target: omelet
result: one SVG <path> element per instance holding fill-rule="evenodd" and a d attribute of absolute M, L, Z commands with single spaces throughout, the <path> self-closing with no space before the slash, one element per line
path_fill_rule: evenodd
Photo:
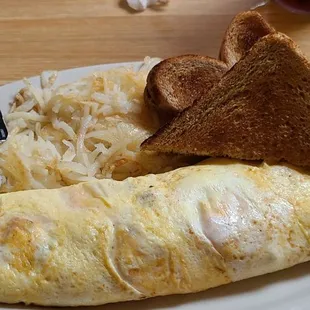
<path fill-rule="evenodd" d="M 97 305 L 132 300 L 137 300 L 156 296 L 197 292 L 213 287 L 286 268 L 309 260 L 310 250 L 309 240 L 310 226 L 310 177 L 307 173 L 286 165 L 249 164 L 224 160 L 208 160 L 198 165 L 182 168 L 159 175 L 150 175 L 118 181 L 110 180 L 100 180 L 52 190 L 32 190 L 0 195 L 0 302 L 61 306 Z"/>

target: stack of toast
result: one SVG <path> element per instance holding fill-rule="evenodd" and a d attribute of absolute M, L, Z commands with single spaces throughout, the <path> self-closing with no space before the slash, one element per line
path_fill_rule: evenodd
<path fill-rule="evenodd" d="M 273 28 L 255 11 L 241 13 L 236 16 L 227 30 L 221 47 L 219 59 L 213 59 L 205 56 L 185 55 L 164 60 L 151 71 L 148 77 L 145 92 L 145 102 L 156 109 L 162 121 L 163 127 L 141 145 L 142 149 L 154 151 L 217 157 L 226 157 L 249 160 L 264 160 L 268 162 L 286 161 L 292 164 L 303 166 L 310 166 L 310 93 L 310 63 L 291 39 Z"/>

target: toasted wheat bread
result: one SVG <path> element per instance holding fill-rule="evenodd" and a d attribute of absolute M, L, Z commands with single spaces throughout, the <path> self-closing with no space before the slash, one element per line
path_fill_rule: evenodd
<path fill-rule="evenodd" d="M 250 11 L 239 14 L 235 17 L 226 32 L 221 48 L 220 56 L 223 61 L 205 56 L 191 55 L 184 55 L 167 59 L 161 62 L 151 70 L 148 76 L 147 83 L 144 93 L 144 97 L 145 103 L 155 108 L 159 114 L 161 123 L 163 124 L 169 121 L 176 115 L 197 101 L 201 96 L 205 96 L 220 79 L 226 71 L 236 63 L 252 46 L 259 38 L 275 31 L 273 28 L 266 23 L 261 15 L 254 11 Z"/>
<path fill-rule="evenodd" d="M 265 36 L 256 43 L 246 56 L 239 61 L 221 80 L 206 97 L 196 104 L 186 109 L 178 116 L 142 144 L 142 149 L 187 154 L 203 155 L 221 157 L 225 156 L 239 159 L 275 161 L 285 160 L 293 164 L 304 166 L 310 166 L 310 65 L 293 41 L 283 34 L 278 33 Z"/>
<path fill-rule="evenodd" d="M 271 33 L 275 33 L 275 29 L 268 24 L 260 14 L 254 11 L 247 11 L 239 14 L 233 19 L 226 32 L 220 49 L 220 54 L 219 59 L 226 63 L 228 66 L 230 68 L 241 59 L 260 38 Z"/>
<path fill-rule="evenodd" d="M 144 99 L 146 103 L 156 108 L 160 116 L 162 123 L 164 123 L 183 110 L 187 107 L 191 105 L 201 97 L 207 94 L 210 90 L 220 79 L 227 70 L 227 65 L 218 60 L 206 56 L 190 55 L 184 55 L 167 59 L 161 62 L 154 67 L 149 74 L 147 80 L 147 85 L 144 94 Z"/>

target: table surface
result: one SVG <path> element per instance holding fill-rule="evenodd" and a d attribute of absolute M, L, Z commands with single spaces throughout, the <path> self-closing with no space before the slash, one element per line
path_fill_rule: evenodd
<path fill-rule="evenodd" d="M 0 0 L 0 84 L 39 74 L 42 70 L 51 69 L 62 69 L 106 63 L 139 60 L 143 59 L 145 55 L 164 57 L 187 53 L 194 53 L 217 56 L 222 36 L 232 17 L 238 12 L 250 8 L 252 3 L 260 0 L 170 0 L 169 5 L 158 9 L 149 9 L 142 13 L 135 13 L 127 8 L 125 1 L 116 0 Z M 289 35 L 299 44 L 306 54 L 310 55 L 310 17 L 291 14 L 273 4 L 258 9 L 278 30 Z"/>

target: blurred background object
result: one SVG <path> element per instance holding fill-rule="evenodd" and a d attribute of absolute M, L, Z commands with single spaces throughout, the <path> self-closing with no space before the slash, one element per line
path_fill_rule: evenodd
<path fill-rule="evenodd" d="M 309 14 L 310 12 L 310 1 L 308 0 L 261 0 L 255 4 L 255 7 L 259 7 L 267 4 L 271 2 L 269 1 L 274 1 L 278 4 L 285 8 L 294 13 L 305 14 Z"/>
<path fill-rule="evenodd" d="M 295 13 L 310 13 L 310 1 L 308 0 L 276 0 L 276 2 Z"/>
<path fill-rule="evenodd" d="M 127 0 L 128 6 L 137 11 L 144 11 L 146 8 L 158 5 L 164 5 L 168 4 L 169 0 Z"/>
<path fill-rule="evenodd" d="M 1 5 L 0 16 L 0 42 L 0 84 L 38 74 L 43 70 L 50 69 L 55 70 L 106 63 L 140 60 L 147 55 L 165 57 L 182 54 L 195 53 L 216 57 L 218 52 L 224 31 L 235 14 L 243 10 L 248 10 L 261 0 L 170 0 L 169 4 L 148 9 L 141 13 L 129 8 L 126 0 L 12 0 L 8 1 L 0 0 Z M 310 30 L 309 15 L 293 14 L 272 1 L 268 5 L 258 8 L 259 12 L 280 31 L 288 34 L 298 43 L 306 54 L 310 55 L 310 45 L 309 34 Z"/>

